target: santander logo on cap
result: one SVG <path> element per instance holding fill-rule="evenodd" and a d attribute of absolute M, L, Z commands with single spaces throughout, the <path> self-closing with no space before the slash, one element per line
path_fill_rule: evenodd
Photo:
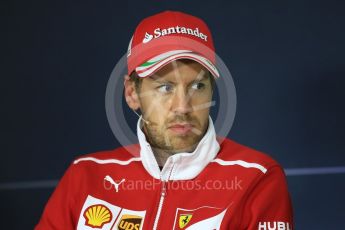
<path fill-rule="evenodd" d="M 194 36 L 203 40 L 206 42 L 207 42 L 207 38 L 208 36 L 201 32 L 200 32 L 198 27 L 195 28 L 195 29 L 183 27 L 181 26 L 173 26 L 175 27 L 170 27 L 163 29 L 159 28 L 155 28 L 153 32 L 154 35 L 150 34 L 151 33 L 146 32 L 142 42 L 144 43 L 148 43 L 150 41 L 154 38 L 159 38 L 159 37 L 168 35 L 173 34 L 186 34 Z"/>
<path fill-rule="evenodd" d="M 216 77 L 220 77 L 215 64 L 216 55 L 212 35 L 206 23 L 201 19 L 192 15 L 177 11 L 165 11 L 145 18 L 141 21 L 135 30 L 128 46 L 127 54 L 128 76 L 135 70 L 139 77 L 145 77 L 150 75 L 165 65 L 172 61 L 179 59 L 191 59 L 198 62 L 208 69 Z"/>

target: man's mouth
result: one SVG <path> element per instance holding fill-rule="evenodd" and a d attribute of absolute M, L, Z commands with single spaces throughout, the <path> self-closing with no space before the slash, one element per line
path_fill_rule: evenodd
<path fill-rule="evenodd" d="M 186 134 L 192 130 L 193 126 L 192 124 L 188 123 L 182 123 L 178 124 L 175 124 L 168 127 L 168 129 L 177 134 Z"/>

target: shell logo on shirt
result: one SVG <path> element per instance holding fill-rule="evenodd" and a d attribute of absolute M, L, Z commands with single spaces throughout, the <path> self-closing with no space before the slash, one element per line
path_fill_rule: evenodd
<path fill-rule="evenodd" d="M 86 221 L 85 225 L 95 228 L 102 228 L 104 224 L 109 223 L 112 219 L 112 214 L 110 210 L 105 206 L 101 204 L 96 204 L 98 205 L 92 205 L 85 210 L 83 216 L 85 217 Z"/>
<path fill-rule="evenodd" d="M 103 200 L 88 195 L 81 210 L 78 221 L 77 230 L 99 230 L 97 229 L 106 230 L 142 230 L 144 223 L 146 212 L 146 210 L 132 210 L 117 206 L 113 204 Z"/>

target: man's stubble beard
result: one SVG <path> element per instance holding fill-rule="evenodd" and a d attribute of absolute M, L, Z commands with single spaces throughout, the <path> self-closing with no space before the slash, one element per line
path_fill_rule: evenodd
<path fill-rule="evenodd" d="M 144 124 L 144 132 L 146 136 L 147 140 L 153 148 L 158 149 L 167 153 L 172 154 L 183 152 L 193 152 L 200 141 L 206 132 L 208 127 L 208 122 L 205 122 L 205 127 L 201 127 L 199 120 L 194 119 L 187 115 L 177 115 L 173 120 L 168 122 L 161 127 L 161 129 L 158 125 L 150 124 Z M 202 129 L 204 130 L 191 131 L 185 135 L 173 135 L 172 132 L 167 130 L 167 127 L 173 123 L 177 123 L 178 122 L 187 122 L 192 124 L 198 129 Z"/>

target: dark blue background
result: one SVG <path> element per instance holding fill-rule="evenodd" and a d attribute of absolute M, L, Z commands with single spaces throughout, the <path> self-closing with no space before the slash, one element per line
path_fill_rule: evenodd
<path fill-rule="evenodd" d="M 203 18 L 211 28 L 218 54 L 228 66 L 233 76 L 237 90 L 238 108 L 234 125 L 228 137 L 269 154 L 287 168 L 345 166 L 345 123 L 344 119 L 345 79 L 344 43 L 345 39 L 345 5 L 343 1 L 303 1 L 299 0 L 285 1 L 195 1 L 112 1 L 108 0 L 92 1 L 38 1 L 8 0 L 1 2 L 1 88 L 0 93 L 1 107 L 1 142 L 0 183 L 51 180 L 59 179 L 71 161 L 78 155 L 118 147 L 119 143 L 115 139 L 107 123 L 104 102 L 106 85 L 113 67 L 126 51 L 129 40 L 137 24 L 145 17 L 167 9 L 183 11 Z M 345 212 L 344 208 L 345 174 L 332 175 L 289 176 L 288 180 L 294 206 L 296 229 L 345 229 Z M 33 229 L 53 188 L 36 189 L 0 189 L 1 229 Z M 137 119 L 131 112 L 129 120 L 134 124 Z"/>

